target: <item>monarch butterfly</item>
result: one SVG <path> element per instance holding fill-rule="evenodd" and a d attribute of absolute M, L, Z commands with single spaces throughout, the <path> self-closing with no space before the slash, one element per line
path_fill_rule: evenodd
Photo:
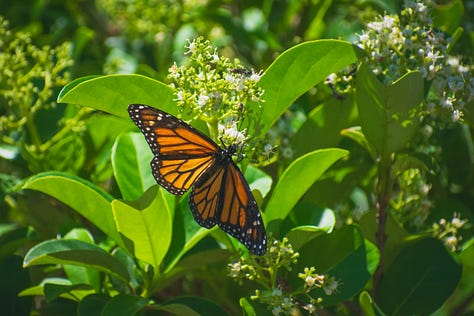
<path fill-rule="evenodd" d="M 252 254 L 263 255 L 266 251 L 266 234 L 262 219 L 256 202 L 242 173 L 232 159 L 232 155 L 236 152 L 236 144 L 221 149 L 214 141 L 196 129 L 168 113 L 142 104 L 131 104 L 128 108 L 129 115 L 142 132 L 153 153 L 154 157 L 151 162 L 152 173 L 157 182 L 172 194 L 182 195 L 192 187 L 188 202 L 194 218 L 197 223 L 203 227 L 210 228 L 217 224 L 221 229 L 239 240 Z"/>

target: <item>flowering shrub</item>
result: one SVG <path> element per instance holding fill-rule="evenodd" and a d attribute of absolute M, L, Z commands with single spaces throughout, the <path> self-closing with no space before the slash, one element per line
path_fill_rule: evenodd
<path fill-rule="evenodd" d="M 460 18 L 459 0 L 446 7 L 418 1 L 407 1 L 398 16 L 390 3 L 378 3 L 388 12 L 378 17 L 370 3 L 328 2 L 326 6 L 300 2 L 253 4 L 186 1 L 182 3 L 148 1 L 126 2 L 99 1 L 96 6 L 105 10 L 100 29 L 78 29 L 70 52 L 67 45 L 50 47 L 30 44 L 41 38 L 0 28 L 0 45 L 5 48 L 2 87 L 0 117 L 2 137 L 0 171 L 1 206 L 9 208 L 0 218 L 25 224 L 0 224 L 0 273 L 13 298 L 5 304 L 12 308 L 20 300 L 28 302 L 25 314 L 44 313 L 59 305 L 61 314 L 104 315 L 130 314 L 275 315 L 365 314 L 412 315 L 467 313 L 473 296 L 469 292 L 472 243 L 472 125 L 469 108 L 472 104 L 472 65 L 452 53 L 461 40 L 458 32 L 443 33 L 437 27 L 442 15 L 452 17 L 451 32 Z M 157 184 L 148 166 L 154 155 L 127 115 L 128 104 L 147 104 L 179 117 L 223 146 L 237 146 L 234 161 L 243 172 L 255 199 L 267 233 L 267 252 L 262 256 L 253 255 L 233 237 L 218 229 L 204 229 L 195 222 L 188 206 L 188 195 L 173 196 Z M 71 51 L 76 66 L 102 48 L 106 52 L 95 71 L 120 74 L 80 77 L 66 84 L 58 94 L 58 107 L 53 101 L 55 87 L 65 84 Z M 345 29 L 345 38 L 356 38 L 355 44 L 342 40 L 300 40 L 321 36 L 332 37 L 345 26 L 330 19 L 336 11 L 346 13 L 349 20 L 371 18 L 363 30 Z M 102 46 L 81 50 L 92 36 L 105 40 Z M 225 182 L 211 189 L 219 193 L 237 185 Z M 191 38 L 196 30 L 207 30 L 212 36 Z M 285 35 L 272 33 L 277 18 Z M 295 45 L 285 50 L 288 36 Z M 114 67 L 129 62 L 134 67 Z M 182 16 L 182 9 L 186 7 L 193 9 Z M 225 33 L 221 42 L 211 40 Z"/>
<path fill-rule="evenodd" d="M 474 97 L 474 79 L 471 65 L 464 65 L 458 56 L 449 55 L 450 46 L 454 45 L 453 39 L 446 37 L 445 33 L 434 29 L 429 7 L 433 4 L 429 1 L 405 1 L 405 6 L 400 15 L 388 15 L 380 16 L 377 20 L 367 24 L 367 28 L 358 37 L 356 44 L 368 53 L 367 62 L 374 74 L 378 76 L 384 84 L 393 83 L 408 72 L 417 69 L 432 88 L 426 97 L 425 109 L 430 115 L 455 122 L 461 119 L 464 108 Z M 333 85 L 337 84 L 344 89 L 339 92 L 345 93 L 354 88 L 352 84 L 354 76 L 350 74 L 339 76 L 333 74 L 328 77 L 327 82 Z"/>
<path fill-rule="evenodd" d="M 197 120 L 201 120 L 207 123 L 211 137 L 216 141 L 221 140 L 225 145 L 236 144 L 243 146 L 246 142 L 250 142 L 249 135 L 245 135 L 245 130 L 242 126 L 245 118 L 248 125 L 257 119 L 256 114 L 244 106 L 250 101 L 260 103 L 264 91 L 256 85 L 261 76 L 252 70 L 243 68 L 237 58 L 232 62 L 227 58 L 218 55 L 217 51 L 211 45 L 201 37 L 189 42 L 187 54 L 190 64 L 178 67 L 175 62 L 169 70 L 169 78 L 173 80 L 172 87 L 176 89 L 176 101 L 180 111 Z"/>

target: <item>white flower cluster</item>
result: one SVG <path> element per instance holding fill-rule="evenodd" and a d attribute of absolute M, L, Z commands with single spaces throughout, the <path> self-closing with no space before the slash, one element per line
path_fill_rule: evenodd
<path fill-rule="evenodd" d="M 237 59 L 232 61 L 225 57 L 219 56 L 216 49 L 211 46 L 210 42 L 199 36 L 186 46 L 189 59 L 187 65 L 179 66 L 175 63 L 170 67 L 168 77 L 174 82 L 170 85 L 176 89 L 176 96 L 175 100 L 182 110 L 190 113 L 193 118 L 205 121 L 208 125 L 214 140 L 223 139 L 227 143 L 242 143 L 246 139 L 245 130 L 238 131 L 237 127 L 244 117 L 249 118 L 251 114 L 245 105 L 251 102 L 260 102 L 264 91 L 257 86 L 261 74 L 242 67 Z"/>
<path fill-rule="evenodd" d="M 461 219 L 459 213 L 454 213 L 450 222 L 443 218 L 437 223 L 433 223 L 434 236 L 443 241 L 446 246 L 452 251 L 454 252 L 460 249 L 460 243 L 462 239 L 461 230 L 468 228 L 468 219 Z"/>
<path fill-rule="evenodd" d="M 368 53 L 368 63 L 374 73 L 386 84 L 391 84 L 409 71 L 418 70 L 427 81 L 431 83 L 431 89 L 426 101 L 426 110 L 433 115 L 448 113 L 451 120 L 456 121 L 461 119 L 464 106 L 474 98 L 474 78 L 472 74 L 472 66 L 464 65 L 459 57 L 449 55 L 449 45 L 453 44 L 450 38 L 446 38 L 445 34 L 433 28 L 433 22 L 429 13 L 429 6 L 431 1 L 419 1 L 407 0 L 400 16 L 394 15 L 388 15 L 382 16 L 367 25 L 367 29 L 360 34 L 356 44 Z M 352 76 L 337 78 L 333 75 L 326 78 L 326 83 L 334 85 L 340 83 L 350 84 Z"/>

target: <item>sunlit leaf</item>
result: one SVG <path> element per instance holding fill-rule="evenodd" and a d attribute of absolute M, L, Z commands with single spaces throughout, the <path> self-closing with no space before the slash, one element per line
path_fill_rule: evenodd
<path fill-rule="evenodd" d="M 77 240 L 47 240 L 31 248 L 25 256 L 23 264 L 26 267 L 45 264 L 70 264 L 90 267 L 111 274 L 128 283 L 129 276 L 125 267 L 118 261 L 100 247 L 84 242 Z"/>

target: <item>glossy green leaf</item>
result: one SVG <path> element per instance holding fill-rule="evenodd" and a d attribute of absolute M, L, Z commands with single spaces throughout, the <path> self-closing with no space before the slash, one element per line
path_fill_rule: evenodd
<path fill-rule="evenodd" d="M 93 293 L 94 291 L 90 285 L 86 284 L 79 284 L 67 285 L 50 283 L 46 283 L 43 290 L 46 302 L 50 302 L 55 299 L 59 297 L 64 297 L 72 299 L 76 301 L 80 301 L 84 297 Z M 63 296 L 68 293 L 70 295 Z"/>
<path fill-rule="evenodd" d="M 96 292 L 100 292 L 101 282 L 100 273 L 95 269 L 90 268 L 81 266 L 73 265 L 69 265 L 65 264 L 63 268 L 69 280 L 74 284 L 88 284 L 93 287 Z M 90 244 L 94 244 L 93 237 L 90 232 L 85 229 L 81 228 L 77 228 L 68 232 L 64 237 L 64 239 L 69 239 L 80 240 Z"/>
<path fill-rule="evenodd" d="M 93 288 L 88 284 L 71 284 L 70 280 L 61 278 L 44 278 L 40 284 L 22 290 L 17 296 L 23 297 L 30 296 L 44 296 L 46 301 L 50 302 L 54 300 L 59 297 L 68 300 L 76 302 L 81 301 L 85 297 L 95 292 Z"/>
<path fill-rule="evenodd" d="M 429 238 L 409 242 L 406 246 L 398 255 L 385 272 L 379 288 L 376 299 L 377 304 L 386 314 L 393 315 L 429 315 L 440 307 L 450 296 L 455 289 L 460 279 L 462 270 L 461 266 L 445 248 L 443 244 L 438 240 Z"/>
<path fill-rule="evenodd" d="M 102 311 L 101 316 L 134 316 L 135 314 L 146 306 L 150 304 L 151 301 L 149 299 L 142 297 L 123 294 L 120 294 L 115 296 L 106 303 Z"/>
<path fill-rule="evenodd" d="M 87 296 L 79 302 L 77 310 L 77 316 L 102 316 L 102 311 L 107 303 L 111 298 L 104 294 L 92 294 Z"/>
<path fill-rule="evenodd" d="M 112 164 L 115 178 L 124 199 L 129 201 L 138 199 L 147 189 L 156 183 L 151 171 L 150 164 L 153 156 L 142 134 L 136 133 L 124 133 L 117 138 L 112 151 Z"/>
<path fill-rule="evenodd" d="M 333 211 L 327 208 L 323 208 L 319 206 L 309 202 L 305 201 L 301 201 L 296 204 L 293 210 L 281 224 L 279 230 L 282 235 L 286 234 L 290 231 L 295 228 L 307 226 L 313 226 L 326 232 L 331 232 L 335 225 L 336 219 Z"/>
<path fill-rule="evenodd" d="M 183 256 L 208 234 L 212 229 L 203 228 L 196 223 L 189 208 L 187 194 L 179 200 L 173 220 L 173 226 L 172 228 L 173 236 L 169 250 L 164 261 L 165 273 L 169 273 L 178 262 L 182 256 Z"/>
<path fill-rule="evenodd" d="M 341 135 L 347 137 L 351 139 L 367 150 L 374 160 L 376 159 L 376 152 L 374 148 L 368 141 L 365 135 L 363 134 L 360 126 L 359 126 L 348 128 L 341 130 Z"/>
<path fill-rule="evenodd" d="M 118 260 L 114 258 L 100 247 L 78 240 L 48 240 L 37 245 L 30 249 L 24 258 L 24 267 L 46 264 L 71 264 L 94 268 L 103 272 L 112 274 L 123 281 L 128 282 L 129 278 L 127 270 Z"/>
<path fill-rule="evenodd" d="M 380 253 L 376 245 L 365 239 L 365 244 L 367 259 L 367 269 L 372 276 L 375 272 L 379 264 L 380 260 Z"/>
<path fill-rule="evenodd" d="M 362 129 L 370 144 L 375 147 L 379 155 L 385 157 L 404 148 L 418 130 L 419 122 L 420 105 L 424 97 L 423 80 L 419 72 L 410 72 L 391 85 L 383 86 L 367 65 L 362 64 L 357 74 L 356 88 L 357 94 L 357 103 Z"/>
<path fill-rule="evenodd" d="M 109 150 L 109 159 L 110 157 L 110 150 L 116 138 L 122 133 L 130 129 L 133 125 L 132 120 L 119 117 L 111 115 L 95 115 L 88 119 L 86 123 L 87 132 L 90 141 L 89 145 L 91 146 L 94 151 L 98 153 L 104 150 Z"/>
<path fill-rule="evenodd" d="M 342 281 L 342 284 L 333 295 L 329 296 L 325 295 L 323 291 L 319 289 L 315 289 L 313 295 L 317 298 L 319 294 L 323 299 L 323 305 L 326 306 L 332 305 L 352 297 L 363 289 L 370 278 L 370 272 L 368 268 L 367 257 L 367 251 L 365 241 L 362 235 L 357 227 L 348 225 L 336 230 L 330 234 L 324 234 L 314 238 L 305 244 L 298 251 L 300 255 L 298 262 L 293 270 L 303 272 L 305 267 L 315 267 L 317 273 L 321 273 L 328 274 L 337 281 Z M 301 284 L 301 279 L 297 280 L 293 280 L 294 284 Z"/>
<path fill-rule="evenodd" d="M 67 279 L 63 278 L 55 277 L 48 277 L 50 278 L 45 278 L 37 285 L 24 289 L 19 293 L 18 292 L 18 296 L 22 297 L 25 296 L 44 296 L 44 285 L 50 283 L 48 284 L 67 285 L 71 285 L 71 281 Z"/>
<path fill-rule="evenodd" d="M 294 228 L 287 233 L 286 236 L 293 247 L 293 249 L 297 250 L 310 241 L 315 238 L 328 232 L 325 229 L 315 226 L 306 225 L 308 226 L 299 226 Z"/>
<path fill-rule="evenodd" d="M 251 190 L 259 190 L 263 197 L 267 195 L 271 188 L 272 182 L 272 178 L 267 174 L 261 170 L 249 164 L 245 171 L 245 177 L 248 182 L 249 186 Z"/>
<path fill-rule="evenodd" d="M 351 43 L 338 40 L 317 40 L 300 44 L 293 47 L 282 53 L 269 67 L 259 81 L 259 86 L 263 88 L 265 92 L 263 97 L 265 101 L 262 107 L 261 121 L 259 123 L 263 125 L 257 130 L 260 135 L 265 134 L 272 125 L 291 104 L 300 96 L 325 79 L 329 74 L 337 72 L 346 66 L 358 60 L 364 53 L 361 49 Z"/>
<path fill-rule="evenodd" d="M 306 191 L 331 165 L 339 159 L 347 155 L 348 152 L 345 150 L 332 148 L 319 150 L 314 151 L 296 159 L 285 171 L 279 180 L 265 208 L 265 213 L 267 222 L 279 219 L 284 219 L 289 213 Z"/>
<path fill-rule="evenodd" d="M 35 190 L 49 195 L 69 206 L 83 216 L 115 241 L 120 244 L 121 240 L 117 232 L 110 204 L 113 198 L 102 190 L 91 183 L 80 178 L 65 173 L 53 172 L 44 172 L 31 177 L 25 182 L 21 188 Z"/>
<path fill-rule="evenodd" d="M 137 201 L 129 204 L 119 200 L 112 201 L 112 208 L 117 224 L 117 228 L 123 239 L 127 249 L 137 258 L 153 266 L 157 274 L 160 269 L 160 265 L 168 249 L 171 242 L 172 232 L 172 224 L 170 211 L 162 192 L 157 186 L 153 186 L 143 194 L 143 196 Z"/>
<path fill-rule="evenodd" d="M 131 120 L 125 119 L 111 115 L 95 115 L 87 120 L 86 129 L 84 136 L 87 140 L 88 152 L 95 153 L 95 156 L 91 178 L 95 183 L 104 183 L 109 180 L 113 175 L 113 170 L 111 162 L 111 154 L 113 145 L 117 137 L 122 133 L 128 130 L 133 126 Z M 89 161 L 88 168 L 91 165 Z"/>
<path fill-rule="evenodd" d="M 154 106 L 172 114 L 177 114 L 177 108 L 174 100 L 174 90 L 170 87 L 158 81 L 144 76 L 131 74 L 133 75 L 111 75 L 96 77 L 79 78 L 65 86 L 58 96 L 57 102 L 62 103 L 68 103 L 90 107 L 122 117 L 128 118 L 127 108 L 129 104 L 136 103 L 140 103 Z"/>
<path fill-rule="evenodd" d="M 307 119 L 297 131 L 292 139 L 291 144 L 295 151 L 295 157 L 298 157 L 308 152 L 324 148 L 337 147 L 342 137 L 341 130 L 357 125 L 359 126 L 357 109 L 354 96 L 351 95 L 343 100 L 332 99 L 326 103 L 318 106 L 308 114 Z"/>
<path fill-rule="evenodd" d="M 127 268 L 128 273 L 130 277 L 130 285 L 137 288 L 143 285 L 143 279 L 141 273 L 137 268 L 137 263 L 135 259 L 132 254 L 127 253 L 124 249 L 117 247 L 112 252 L 113 257 L 117 259 L 121 264 Z"/>

